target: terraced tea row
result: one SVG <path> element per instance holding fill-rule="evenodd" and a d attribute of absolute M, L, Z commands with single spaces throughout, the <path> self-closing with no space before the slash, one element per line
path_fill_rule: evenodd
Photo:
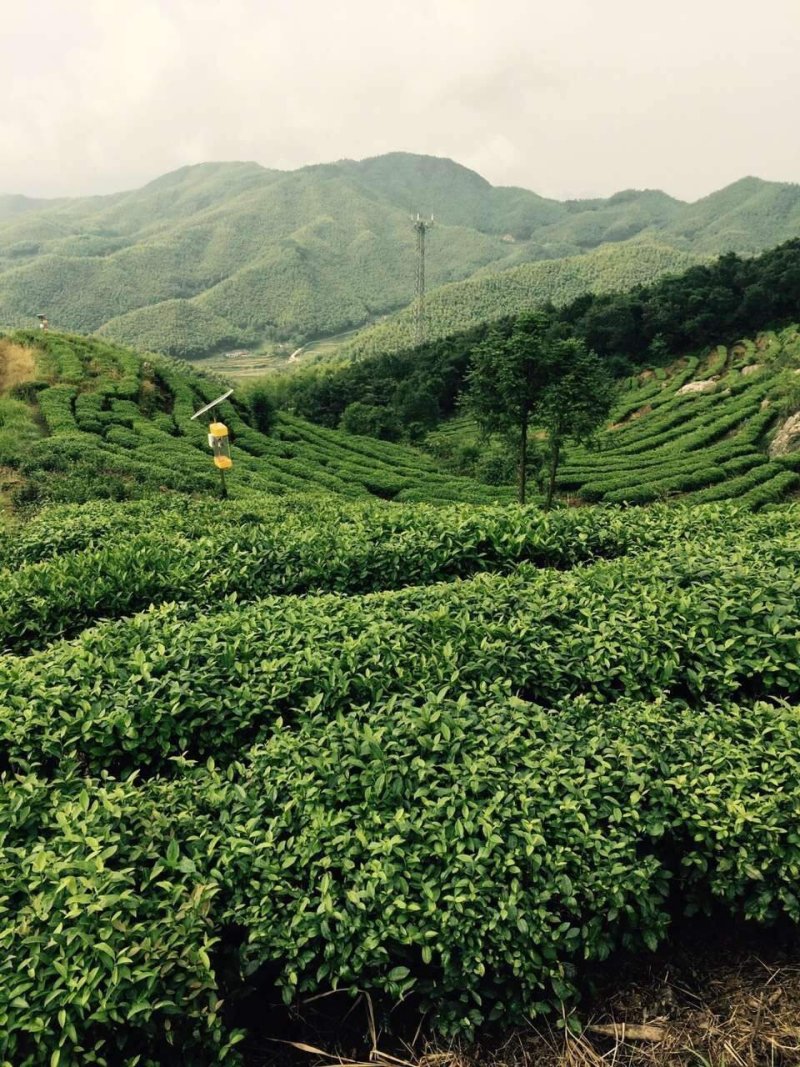
<path fill-rule="evenodd" d="M 794 454 L 768 456 L 771 433 L 782 418 L 782 398 L 792 388 L 791 377 L 800 364 L 800 343 L 796 326 L 777 334 L 763 334 L 756 343 L 744 342 L 729 351 L 720 345 L 701 363 L 694 356 L 673 376 L 634 379 L 617 404 L 610 429 L 603 433 L 595 450 L 575 449 L 557 478 L 560 490 L 595 502 L 639 504 L 679 496 L 700 502 L 732 498 L 753 509 L 783 500 L 800 486 Z"/>
<path fill-rule="evenodd" d="M 288 590 L 325 543 L 334 564 L 337 549 L 351 583 L 348 594 L 285 595 L 244 604 L 201 597 L 101 624 L 41 652 L 0 656 L 0 1032 L 7 1034 L 3 1056 L 19 1067 L 58 1063 L 164 1063 L 176 1058 L 191 1066 L 238 1062 L 231 1012 L 239 998 L 255 991 L 261 1004 L 338 990 L 369 992 L 379 1020 L 400 997 L 446 1034 L 465 1033 L 489 1020 L 509 1024 L 555 1010 L 570 1012 L 585 964 L 620 949 L 652 949 L 666 936 L 674 909 L 718 905 L 762 923 L 781 915 L 800 923 L 795 881 L 800 856 L 795 830 L 800 809 L 800 602 L 796 582 L 800 511 L 796 506 L 754 514 L 730 506 L 558 512 L 538 524 L 533 511 L 407 508 L 318 501 L 308 513 L 319 539 L 272 569 Z M 123 542 L 143 517 L 144 502 L 93 507 L 82 532 L 77 508 L 52 510 L 2 549 L 20 575 L 93 555 L 98 539 Z M 370 529 L 378 540 L 394 543 L 408 577 L 419 560 L 433 550 L 441 570 L 417 564 L 417 581 L 493 567 L 496 570 L 452 582 L 357 595 L 376 581 L 355 548 Z M 175 524 L 174 544 L 211 545 L 192 530 L 193 516 L 158 505 L 154 532 Z M 276 534 L 291 520 L 288 501 L 261 516 L 262 533 Z M 531 548 L 570 571 L 535 570 L 517 563 Z M 227 582 L 221 541 L 207 588 L 221 591 Z M 244 524 L 246 512 L 233 502 L 226 514 Z M 65 553 L 58 556 L 58 529 L 63 524 Z"/>
<path fill-rule="evenodd" d="M 17 493 L 20 504 L 48 500 L 77 501 L 108 498 L 127 499 L 169 492 L 217 494 L 217 477 L 209 461 L 205 426 L 190 419 L 195 410 L 219 395 L 222 386 L 185 365 L 152 354 L 145 357 L 95 339 L 52 334 L 43 337 L 21 331 L 13 336 L 36 350 L 39 379 L 19 385 L 14 410 L 0 409 L 0 462 L 17 468 L 27 484 Z M 282 495 L 293 491 L 334 494 L 346 497 L 414 498 L 419 500 L 493 502 L 511 498 L 511 489 L 485 487 L 469 479 L 443 474 L 429 457 L 415 450 L 314 427 L 288 415 L 280 415 L 268 436 L 255 429 L 249 409 L 235 398 L 224 410 L 234 444 L 235 475 L 229 479 L 231 495 L 245 499 L 259 494 Z M 3 434 L 3 426 L 13 417 L 15 434 Z"/>
<path fill-rule="evenodd" d="M 0 648 L 22 650 L 80 630 L 98 618 L 115 617 L 168 601 L 178 601 L 195 610 L 211 607 L 226 596 L 244 602 L 268 595 L 330 590 L 354 594 L 463 577 L 485 570 L 510 571 L 521 563 L 561 568 L 664 541 L 688 524 L 686 514 L 659 511 L 641 514 L 637 523 L 612 510 L 600 516 L 565 510 L 548 515 L 535 508 L 454 506 L 446 508 L 292 497 L 266 504 L 216 503 L 212 512 L 204 502 L 181 504 L 170 501 L 86 505 L 45 510 L 21 532 L 14 529 L 0 535 L 0 573 L 6 595 L 0 608 Z M 725 529 L 724 510 L 712 510 L 696 520 L 702 528 Z"/>
<path fill-rule="evenodd" d="M 295 728 L 317 711 L 331 715 L 378 705 L 392 697 L 452 690 L 475 700 L 496 682 L 504 692 L 550 707 L 579 694 L 607 704 L 623 692 L 632 699 L 724 700 L 800 694 L 800 668 L 794 661 L 800 624 L 791 568 L 800 544 L 795 519 L 780 513 L 756 523 L 741 512 L 712 511 L 710 516 L 697 515 L 686 546 L 674 543 L 610 562 L 578 567 L 568 574 L 520 566 L 511 577 L 496 575 L 364 597 L 334 595 L 267 597 L 247 607 L 228 601 L 216 605 L 211 618 L 175 604 L 86 631 L 77 642 L 59 642 L 34 655 L 0 662 L 0 752 L 7 768 L 60 770 L 62 761 L 77 762 L 92 774 L 169 774 L 176 755 L 230 762 L 249 744 L 270 734 L 279 719 Z M 720 536 L 723 524 L 740 523 L 746 538 L 757 532 L 760 541 L 726 559 L 705 549 L 713 530 Z"/>

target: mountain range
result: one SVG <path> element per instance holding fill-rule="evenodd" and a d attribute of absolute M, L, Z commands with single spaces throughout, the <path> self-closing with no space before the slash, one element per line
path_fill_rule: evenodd
<path fill-rule="evenodd" d="M 415 236 L 410 217 L 418 211 L 437 219 L 428 236 L 427 274 L 430 290 L 472 278 L 478 286 L 443 298 L 461 302 L 480 290 L 482 301 L 524 279 L 524 300 L 547 299 L 563 288 L 571 297 L 597 273 L 574 258 L 600 255 L 602 286 L 622 288 L 726 251 L 751 254 L 800 234 L 800 185 L 745 178 L 694 203 L 684 203 L 656 190 L 627 190 L 605 199 L 558 202 L 520 188 L 494 187 L 480 175 L 448 159 L 395 152 L 359 162 L 347 160 L 284 172 L 249 163 L 205 163 L 171 172 L 137 190 L 104 196 L 47 200 L 0 195 L 0 325 L 26 326 L 41 312 L 60 328 L 102 335 L 143 348 L 192 357 L 231 347 L 278 342 L 297 344 L 364 325 L 409 305 L 415 292 Z M 529 264 L 557 261 L 532 271 Z"/>

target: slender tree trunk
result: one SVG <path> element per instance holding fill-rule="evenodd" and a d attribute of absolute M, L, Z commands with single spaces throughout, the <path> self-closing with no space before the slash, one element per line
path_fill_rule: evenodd
<path fill-rule="evenodd" d="M 526 416 L 521 423 L 520 461 L 519 466 L 519 502 L 524 505 L 526 502 L 527 478 L 527 454 L 528 432 L 528 420 Z"/>
<path fill-rule="evenodd" d="M 545 509 L 549 510 L 552 504 L 554 494 L 556 477 L 560 455 L 560 441 L 557 439 L 551 442 L 551 449 L 549 471 L 545 505 Z"/>

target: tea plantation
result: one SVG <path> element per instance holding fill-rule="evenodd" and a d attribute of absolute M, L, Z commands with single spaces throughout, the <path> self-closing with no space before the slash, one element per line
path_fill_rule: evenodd
<path fill-rule="evenodd" d="M 284 416 L 268 437 L 256 431 L 243 408 L 230 411 L 236 454 L 229 501 L 216 499 L 203 427 L 187 421 L 193 407 L 220 387 L 165 360 L 52 334 L 37 357 L 36 378 L 5 393 L 0 440 L 15 508 L 0 533 L 0 1062 L 11 1066 L 236 1064 L 249 1045 L 236 1006 L 253 997 L 262 1011 L 336 989 L 344 1004 L 356 989 L 369 993 L 380 1023 L 400 1000 L 444 1036 L 578 1009 L 586 967 L 623 949 L 647 953 L 663 942 L 676 915 L 719 907 L 753 923 L 800 922 L 800 597 L 797 584 L 800 506 L 754 507 L 765 500 L 541 509 L 491 502 L 494 488 L 447 475 L 418 451 L 321 430 Z M 671 444 L 670 418 L 685 404 L 732 405 L 728 427 L 685 453 L 738 442 L 741 457 L 761 456 L 759 373 L 743 375 L 720 351 L 718 395 L 678 395 L 676 380 L 633 381 L 609 437 L 619 446 L 570 460 L 571 492 L 590 495 L 604 460 L 632 466 Z M 700 441 L 700 421 L 682 439 Z"/>
<path fill-rule="evenodd" d="M 769 459 L 768 446 L 774 429 L 797 392 L 796 373 L 800 367 L 800 333 L 794 325 L 778 333 L 770 332 L 731 347 L 719 346 L 704 358 L 688 357 L 667 376 L 664 369 L 631 379 L 622 394 L 610 429 L 603 434 L 596 450 L 574 450 L 559 477 L 559 489 L 591 502 L 644 504 L 678 494 L 696 503 L 735 498 L 748 506 L 757 507 L 783 499 L 800 485 L 800 453 L 792 452 Z"/>
<path fill-rule="evenodd" d="M 36 375 L 0 396 L 0 473 L 4 465 L 17 469 L 26 486 L 16 491 L 17 503 L 75 502 L 100 498 L 127 499 L 172 491 L 207 494 L 216 492 L 218 478 L 208 457 L 207 430 L 202 420 L 191 422 L 191 414 L 227 388 L 220 380 L 198 374 L 188 365 L 157 355 L 144 356 L 101 340 L 73 335 L 19 331 L 0 341 L 0 360 L 4 344 L 33 351 Z M 445 475 L 424 453 L 394 445 L 333 432 L 281 413 L 269 437 L 256 430 L 246 408 L 236 398 L 223 409 L 236 451 L 236 478 L 230 481 L 233 496 L 280 496 L 293 491 L 333 493 L 347 497 L 485 502 L 511 499 L 511 489 L 487 487 L 467 479 Z"/>

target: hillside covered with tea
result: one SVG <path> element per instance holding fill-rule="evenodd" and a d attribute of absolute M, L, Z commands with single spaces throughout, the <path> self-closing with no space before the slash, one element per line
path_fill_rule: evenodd
<path fill-rule="evenodd" d="M 192 420 L 192 414 L 222 392 L 225 384 L 166 357 L 147 355 L 97 339 L 53 333 L 19 331 L 0 339 L 0 367 L 15 368 L 15 381 L 0 397 L 0 465 L 6 492 L 17 506 L 53 501 L 80 502 L 95 499 L 130 499 L 172 493 L 191 495 L 217 494 L 219 484 L 208 454 L 206 423 Z M 508 492 L 443 472 L 431 458 L 418 451 L 389 443 L 379 443 L 318 427 L 289 414 L 254 415 L 246 401 L 235 396 L 223 411 L 234 442 L 237 471 L 229 486 L 233 498 L 273 497 L 292 492 L 333 493 L 343 497 L 489 501 L 507 498 Z"/>
<path fill-rule="evenodd" d="M 589 968 L 666 944 L 678 916 L 711 910 L 757 928 L 800 921 L 796 889 L 800 627 L 797 581 L 800 518 L 791 441 L 769 457 L 796 404 L 797 328 L 789 327 L 735 345 L 715 347 L 625 381 L 597 450 L 571 452 L 560 481 L 562 506 L 550 512 L 509 503 L 514 489 L 444 472 L 443 461 L 414 448 L 321 427 L 268 409 L 243 393 L 222 409 L 234 435 L 229 499 L 221 501 L 203 427 L 188 416 L 222 386 L 173 361 L 73 335 L 15 333 L 1 340 L 0 465 L 5 493 L 0 546 L 0 1028 L 4 1061 L 17 1065 L 261 1063 L 274 1026 L 320 996 L 341 1001 L 341 1015 L 367 994 L 379 1033 L 418 1023 L 445 1042 L 498 1027 L 561 1019 L 579 1030 Z"/>

